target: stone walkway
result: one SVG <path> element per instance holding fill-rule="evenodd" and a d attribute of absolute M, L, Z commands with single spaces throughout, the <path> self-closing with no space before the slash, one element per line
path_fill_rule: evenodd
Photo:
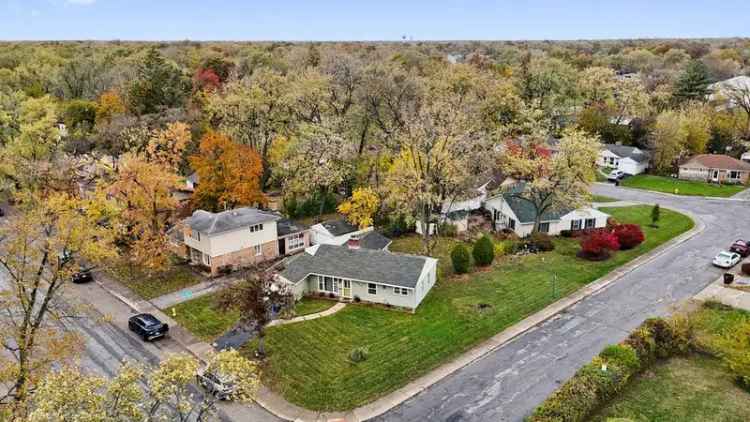
<path fill-rule="evenodd" d="M 323 317 L 329 316 L 338 312 L 346 307 L 346 303 L 339 302 L 330 308 L 321 312 L 305 315 L 289 319 L 278 319 L 270 322 L 266 327 L 280 326 L 317 319 Z"/>

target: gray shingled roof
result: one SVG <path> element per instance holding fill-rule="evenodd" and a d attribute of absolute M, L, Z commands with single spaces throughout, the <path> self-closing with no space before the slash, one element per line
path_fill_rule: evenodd
<path fill-rule="evenodd" d="M 514 194 L 507 194 L 503 197 L 521 223 L 533 223 L 535 220 L 536 212 L 534 206 L 528 201 Z M 559 220 L 560 217 L 570 212 L 572 210 L 560 210 L 558 211 L 549 211 L 542 214 L 540 221 L 542 222 Z"/>
<path fill-rule="evenodd" d="M 309 227 L 303 224 L 285 218 L 277 221 L 277 236 L 285 236 L 293 233 L 297 233 L 308 229 Z"/>
<path fill-rule="evenodd" d="M 359 240 L 359 244 L 361 248 L 376 250 L 381 250 L 388 246 L 392 241 L 392 240 L 386 237 L 375 231 L 371 231 L 362 236 Z"/>
<path fill-rule="evenodd" d="M 220 233 L 260 223 L 281 220 L 281 216 L 272 212 L 262 211 L 255 208 L 244 207 L 225 211 L 218 213 L 214 213 L 202 210 L 195 211 L 192 216 L 186 219 L 185 222 L 192 229 L 201 233 L 210 234 Z"/>
<path fill-rule="evenodd" d="M 612 144 L 603 144 L 604 148 L 608 150 L 617 156 L 625 158 L 625 157 L 630 158 L 639 163 L 649 160 L 649 154 L 646 152 L 635 147 L 629 146 L 620 145 Z"/>
<path fill-rule="evenodd" d="M 310 274 L 317 274 L 392 285 L 401 287 L 414 288 L 429 258 L 409 255 L 395 254 L 386 251 L 362 249 L 351 249 L 346 246 L 339 246 L 322 244 L 313 247 L 289 259 L 285 264 L 285 268 L 279 275 L 296 284 Z"/>
<path fill-rule="evenodd" d="M 319 223 L 334 236 L 339 236 L 359 230 L 357 226 L 351 224 L 344 220 L 330 220 Z"/>

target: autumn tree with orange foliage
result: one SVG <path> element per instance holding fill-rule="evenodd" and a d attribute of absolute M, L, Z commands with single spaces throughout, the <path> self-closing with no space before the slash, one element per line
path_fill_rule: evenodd
<path fill-rule="evenodd" d="M 198 153 L 188 158 L 192 167 L 196 172 L 200 181 L 194 194 L 194 205 L 203 209 L 216 211 L 233 208 L 237 206 L 260 204 L 266 203 L 266 199 L 261 189 L 260 183 L 263 171 L 263 167 L 260 155 L 251 147 L 234 142 L 227 135 L 212 131 L 205 134 L 201 140 Z"/>
<path fill-rule="evenodd" d="M 172 196 L 172 192 L 177 186 L 179 179 L 174 171 L 161 163 L 146 160 L 143 156 L 129 153 L 124 155 L 115 180 L 108 188 L 108 194 L 115 199 L 122 208 L 120 215 L 123 231 L 119 233 L 121 242 L 125 243 L 129 249 L 130 260 L 149 269 L 156 270 L 163 269 L 168 263 L 169 254 L 167 230 L 178 204 L 177 200 Z"/>

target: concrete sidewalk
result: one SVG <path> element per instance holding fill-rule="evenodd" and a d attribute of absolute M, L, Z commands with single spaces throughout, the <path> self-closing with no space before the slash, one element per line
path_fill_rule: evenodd
<path fill-rule="evenodd" d="M 293 318 L 287 320 L 281 319 L 274 320 L 269 323 L 267 327 L 279 326 L 312 320 L 332 315 L 336 313 L 346 307 L 346 303 L 339 302 L 330 308 L 321 312 L 301 316 Z"/>
<path fill-rule="evenodd" d="M 722 277 L 710 285 L 705 289 L 695 296 L 695 299 L 701 301 L 716 301 L 731 307 L 748 311 L 750 311 L 750 291 L 744 291 L 729 287 L 724 285 Z M 750 282 L 747 277 L 743 277 L 746 282 Z M 750 284 L 745 284 L 749 286 Z"/>
<path fill-rule="evenodd" d="M 225 288 L 242 280 L 236 277 L 228 276 L 205 281 L 150 300 L 155 307 L 161 309 L 167 309 L 178 304 L 207 295 Z"/>

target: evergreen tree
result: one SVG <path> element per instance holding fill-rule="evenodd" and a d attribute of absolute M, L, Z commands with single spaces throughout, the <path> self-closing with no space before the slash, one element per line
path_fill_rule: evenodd
<path fill-rule="evenodd" d="M 653 227 L 657 227 L 657 224 L 660 218 L 660 208 L 659 204 L 655 204 L 653 208 L 652 209 L 651 215 L 652 225 Z"/>
<path fill-rule="evenodd" d="M 455 246 L 451 252 L 451 258 L 453 269 L 456 274 L 464 274 L 468 272 L 470 263 L 470 257 L 469 252 L 466 246 L 460 243 Z"/>
<path fill-rule="evenodd" d="M 474 245 L 473 250 L 473 254 L 474 260 L 476 265 L 481 266 L 486 266 L 490 265 L 493 261 L 495 256 L 494 253 L 494 245 L 491 239 L 487 235 L 483 235 Z"/>
<path fill-rule="evenodd" d="M 681 104 L 690 100 L 704 101 L 709 92 L 708 85 L 711 83 L 708 70 L 702 62 L 697 60 L 693 60 L 687 66 L 676 82 L 673 93 L 673 98 L 676 104 Z"/>
<path fill-rule="evenodd" d="M 164 108 L 170 108 L 180 106 L 185 95 L 189 89 L 189 83 L 182 73 L 180 69 L 166 61 L 156 48 L 151 48 L 136 70 L 136 78 L 130 86 L 129 91 L 130 109 L 138 115 L 155 113 Z"/>

